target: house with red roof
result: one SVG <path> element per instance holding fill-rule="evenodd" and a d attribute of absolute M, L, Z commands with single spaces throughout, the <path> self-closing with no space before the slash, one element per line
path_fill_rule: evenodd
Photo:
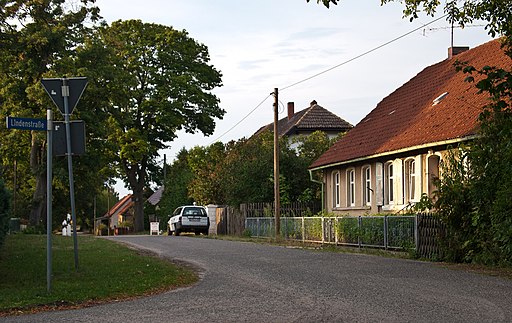
<path fill-rule="evenodd" d="M 278 121 L 277 126 L 278 136 L 281 137 L 285 136 L 291 138 L 301 135 L 309 135 L 316 131 L 322 131 L 326 133 L 329 138 L 335 138 L 339 133 L 346 132 L 354 126 L 340 117 L 317 104 L 317 101 L 313 100 L 310 104 L 310 106 L 297 112 L 295 112 L 294 102 L 288 102 L 287 107 L 287 116 L 279 120 Z M 260 128 L 254 135 L 256 136 L 268 130 L 273 131 L 274 124 L 270 123 Z"/>
<path fill-rule="evenodd" d="M 385 98 L 350 131 L 312 164 L 309 169 L 315 173 L 321 172 L 325 191 L 324 206 L 326 211 L 341 214 L 360 215 L 382 213 L 397 213 L 418 202 L 424 193 L 432 197 L 435 190 L 434 179 L 440 176 L 440 165 L 448 150 L 470 141 L 478 135 L 478 118 L 483 106 L 489 103 L 487 94 L 479 93 L 474 83 L 468 83 L 464 81 L 467 75 L 456 71 L 454 64 L 457 60 L 481 68 L 487 65 L 510 68 L 512 61 L 501 49 L 500 40 L 494 40 L 472 49 L 465 47 L 450 48 L 448 58 L 423 70 L 410 80 Z"/>
<path fill-rule="evenodd" d="M 126 223 L 131 223 L 133 226 L 134 214 L 134 202 L 132 198 L 132 193 L 125 196 L 114 205 L 101 217 L 96 218 L 96 227 L 98 228 L 102 223 L 107 225 L 108 231 L 117 234 L 114 230 L 126 225 Z"/>

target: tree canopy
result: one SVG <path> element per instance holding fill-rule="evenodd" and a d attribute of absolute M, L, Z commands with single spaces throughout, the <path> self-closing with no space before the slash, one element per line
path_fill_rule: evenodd
<path fill-rule="evenodd" d="M 109 26 L 103 26 L 88 45 L 90 52 L 102 51 L 103 74 L 100 79 L 108 94 L 108 138 L 112 155 L 120 175 L 128 182 L 135 196 L 135 230 L 140 231 L 143 227 L 143 190 L 148 181 L 148 168 L 156 166 L 158 151 L 174 140 L 181 129 L 192 134 L 199 131 L 206 135 L 213 134 L 216 118 L 222 118 L 225 112 L 219 106 L 219 99 L 210 91 L 221 85 L 221 73 L 208 63 L 210 59 L 207 48 L 190 37 L 186 31 L 178 31 L 170 27 L 156 24 L 144 23 L 139 20 L 115 21 Z"/>
<path fill-rule="evenodd" d="M 79 3 L 63 0 L 1 0 L 0 6 L 0 110 L 2 115 L 9 116 L 40 118 L 46 118 L 46 109 L 52 104 L 39 83 L 43 77 L 61 77 L 69 74 L 76 76 L 77 70 L 73 68 L 73 60 L 76 56 L 76 50 L 83 40 L 84 35 L 90 32 L 87 22 L 93 23 L 99 19 L 98 12 L 93 0 L 84 0 Z M 11 166 L 3 168 L 3 175 L 8 178 L 14 178 L 18 174 L 20 187 L 13 187 L 18 193 L 24 203 L 25 208 L 30 210 L 29 220 L 32 225 L 39 225 L 44 218 L 45 202 L 44 196 L 46 185 L 45 160 L 46 137 L 44 133 L 37 132 L 1 130 L 0 154 L 2 158 L 2 164 Z"/>

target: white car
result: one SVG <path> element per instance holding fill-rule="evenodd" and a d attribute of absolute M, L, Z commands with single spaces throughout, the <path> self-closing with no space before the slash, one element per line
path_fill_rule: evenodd
<path fill-rule="evenodd" d="M 176 209 L 171 216 L 168 222 L 168 234 L 169 236 L 173 234 L 177 236 L 182 232 L 194 232 L 197 236 L 201 233 L 208 236 L 209 226 L 210 224 L 206 209 L 205 207 L 201 206 L 193 205 L 188 206 L 181 206 Z"/>

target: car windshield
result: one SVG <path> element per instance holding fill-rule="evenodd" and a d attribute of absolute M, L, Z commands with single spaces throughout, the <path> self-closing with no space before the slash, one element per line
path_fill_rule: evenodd
<path fill-rule="evenodd" d="M 183 213 L 183 215 L 188 216 L 206 216 L 206 212 L 205 212 L 204 208 L 200 207 L 185 207 Z"/>

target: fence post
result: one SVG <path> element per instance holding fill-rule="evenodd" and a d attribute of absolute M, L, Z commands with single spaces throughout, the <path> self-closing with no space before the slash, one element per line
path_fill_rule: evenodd
<path fill-rule="evenodd" d="M 418 253 L 419 249 L 419 242 L 418 225 L 418 214 L 419 216 L 418 212 L 415 216 L 414 221 L 415 222 L 414 227 L 414 234 L 416 250 Z"/>
<path fill-rule="evenodd" d="M 322 236 L 322 244 L 324 244 L 325 240 L 325 220 L 324 222 L 325 218 L 323 216 L 321 219 Z"/>
<path fill-rule="evenodd" d="M 256 235 L 259 239 L 260 224 L 260 220 L 259 216 L 256 220 Z"/>
<path fill-rule="evenodd" d="M 302 241 L 304 244 L 305 240 L 305 219 L 304 217 L 300 218 L 302 219 Z"/>
<path fill-rule="evenodd" d="M 338 217 L 336 217 L 335 216 L 334 221 L 335 229 L 334 227 L 335 238 L 335 244 L 337 247 L 338 243 Z"/>
<path fill-rule="evenodd" d="M 386 251 L 388 248 L 388 227 L 389 229 L 388 222 L 388 217 L 386 214 L 384 217 L 384 247 Z"/>

